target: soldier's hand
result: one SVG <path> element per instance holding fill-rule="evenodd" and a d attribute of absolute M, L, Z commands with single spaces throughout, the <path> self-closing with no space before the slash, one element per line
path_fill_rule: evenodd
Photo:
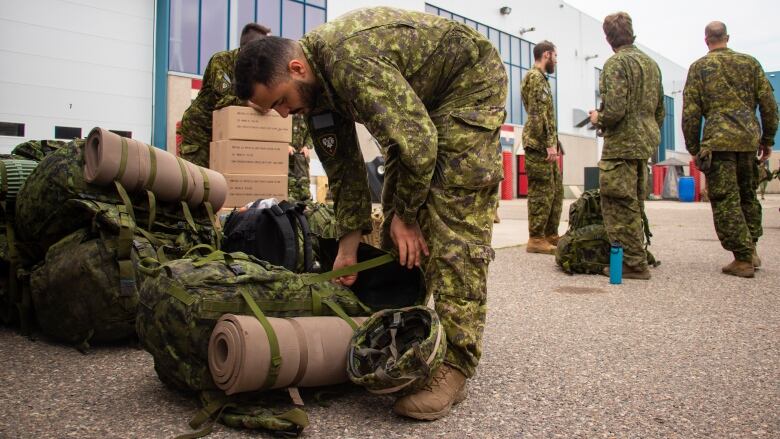
<path fill-rule="evenodd" d="M 596 110 L 591 110 L 589 113 L 590 121 L 593 125 L 597 125 L 598 124 L 598 120 L 599 112 Z"/>
<path fill-rule="evenodd" d="M 759 161 L 762 163 L 767 161 L 771 155 L 772 151 L 772 147 L 770 146 L 764 145 L 760 145 L 759 152 Z"/>
<path fill-rule="evenodd" d="M 308 147 L 303 147 L 301 151 L 304 156 L 304 157 L 308 159 L 310 155 L 310 151 Z"/>
<path fill-rule="evenodd" d="M 292 146 L 288 146 L 288 154 L 291 156 L 295 154 L 295 148 Z"/>
<path fill-rule="evenodd" d="M 421 264 L 421 251 L 425 256 L 429 256 L 429 250 L 418 224 L 405 224 L 399 217 L 394 215 L 391 222 L 390 231 L 390 235 L 399 253 L 399 263 L 410 269 Z"/>
<path fill-rule="evenodd" d="M 353 231 L 340 238 L 338 252 L 333 264 L 333 270 L 337 270 L 357 263 L 357 250 L 362 236 L 361 231 Z M 357 279 L 357 273 L 351 275 L 343 276 L 333 279 L 332 282 L 346 286 L 350 286 L 354 284 Z"/>
<path fill-rule="evenodd" d="M 548 147 L 550 148 L 546 148 L 547 155 L 546 160 L 548 162 L 553 163 L 557 161 L 557 155 L 558 157 L 557 151 L 555 147 Z"/>

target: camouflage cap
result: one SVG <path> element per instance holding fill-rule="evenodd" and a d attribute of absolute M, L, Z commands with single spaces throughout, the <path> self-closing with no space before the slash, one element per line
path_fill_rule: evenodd
<path fill-rule="evenodd" d="M 446 351 L 446 335 L 437 315 L 433 309 L 423 306 L 415 306 L 405 308 L 384 310 L 376 313 L 359 327 L 352 339 L 347 361 L 347 372 L 351 381 L 364 387 L 371 392 L 381 394 L 416 390 L 428 383 L 432 374 L 443 362 Z"/>

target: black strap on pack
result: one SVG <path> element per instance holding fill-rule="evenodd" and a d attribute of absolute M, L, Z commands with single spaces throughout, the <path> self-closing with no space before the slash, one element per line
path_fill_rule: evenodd
<path fill-rule="evenodd" d="M 303 269 L 304 272 L 311 272 L 313 269 L 313 256 L 311 232 L 307 219 L 303 213 L 305 206 L 303 203 L 297 203 L 293 205 L 285 201 L 283 209 L 286 210 L 293 228 L 300 227 L 303 241 L 304 262 Z M 296 261 L 298 256 L 297 252 L 298 248 L 296 239 Z M 285 206 L 290 204 L 290 207 Z"/>
<path fill-rule="evenodd" d="M 282 235 L 284 248 L 281 265 L 291 271 L 295 271 L 297 263 L 298 251 L 297 238 L 295 230 L 283 206 L 278 205 L 274 205 L 266 210 L 277 226 L 277 228 Z"/>

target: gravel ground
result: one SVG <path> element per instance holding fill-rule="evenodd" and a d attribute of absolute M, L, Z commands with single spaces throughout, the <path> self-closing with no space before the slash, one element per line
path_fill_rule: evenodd
<path fill-rule="evenodd" d="M 551 256 L 527 254 L 523 246 L 499 249 L 489 277 L 489 311 L 484 340 L 484 354 L 478 374 L 469 384 L 470 395 L 448 418 L 432 423 L 411 422 L 392 415 L 390 397 L 377 397 L 351 386 L 339 387 L 328 399 L 328 408 L 317 404 L 312 391 L 304 392 L 311 423 L 303 437 L 316 438 L 476 437 L 613 438 L 780 437 L 780 255 L 780 195 L 764 201 L 764 235 L 758 247 L 765 264 L 754 279 L 740 279 L 720 274 L 720 267 L 731 260 L 717 241 L 708 204 L 647 203 L 654 235 L 652 251 L 663 262 L 650 281 L 629 281 L 613 287 L 604 276 L 568 276 L 557 270 Z M 150 356 L 136 347 L 116 346 L 95 348 L 87 355 L 40 338 L 32 340 L 5 328 L 0 329 L 0 438 L 158 438 L 188 431 L 187 421 L 195 409 L 195 401 L 166 389 L 157 379 Z M 502 219 L 524 220 L 526 204 L 514 201 L 501 206 Z M 265 436 L 219 427 L 211 438 Z M 514 227 L 519 222 L 506 221 L 497 227 Z"/>

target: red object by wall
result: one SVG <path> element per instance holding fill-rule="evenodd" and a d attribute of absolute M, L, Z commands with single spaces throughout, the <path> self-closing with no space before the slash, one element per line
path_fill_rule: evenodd
<path fill-rule="evenodd" d="M 692 159 L 689 164 L 690 170 L 690 176 L 694 178 L 694 201 L 696 202 L 701 201 L 701 171 L 696 167 L 695 163 Z"/>
<path fill-rule="evenodd" d="M 528 193 L 528 178 L 525 166 L 525 155 L 518 155 L 517 158 L 518 180 L 518 197 L 527 197 Z"/>
<path fill-rule="evenodd" d="M 653 191 L 654 195 L 660 197 L 662 193 L 665 175 L 666 173 L 666 167 L 663 166 L 653 165 Z"/>
<path fill-rule="evenodd" d="M 512 173 L 512 153 L 509 151 L 502 151 L 503 166 L 504 178 L 501 184 L 501 200 L 509 200 L 513 198 L 513 187 L 514 179 Z"/>

